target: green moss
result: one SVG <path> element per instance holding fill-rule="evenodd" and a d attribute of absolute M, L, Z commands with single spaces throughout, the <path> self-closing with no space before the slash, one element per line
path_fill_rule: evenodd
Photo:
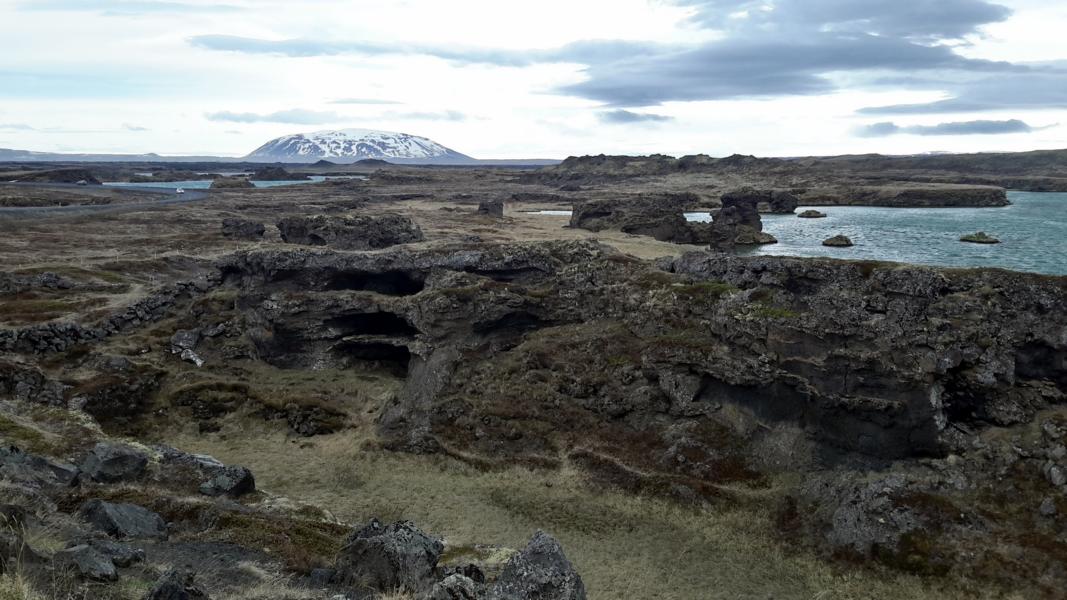
<path fill-rule="evenodd" d="M 759 318 L 768 319 L 792 319 L 801 316 L 798 312 L 784 308 L 772 306 L 764 304 L 760 304 L 755 307 L 751 314 Z"/>
<path fill-rule="evenodd" d="M 36 429 L 21 424 L 4 415 L 0 415 L 0 438 L 13 445 L 32 453 L 48 453 L 54 449 L 54 445 L 49 443 L 44 433 Z"/>
<path fill-rule="evenodd" d="M 347 528 L 338 524 L 298 519 L 279 518 L 261 514 L 232 512 L 221 515 L 216 526 L 217 531 L 225 540 L 250 548 L 261 548 L 282 559 L 288 567 L 298 572 L 306 573 L 315 568 L 325 567 L 332 564 L 342 545 Z"/>

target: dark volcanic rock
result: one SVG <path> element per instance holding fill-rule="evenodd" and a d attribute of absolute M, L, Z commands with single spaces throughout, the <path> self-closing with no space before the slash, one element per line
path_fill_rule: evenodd
<path fill-rule="evenodd" d="M 252 473 L 248 468 L 237 466 L 229 466 L 220 469 L 207 481 L 200 485 L 199 490 L 203 495 L 214 496 L 226 495 L 236 497 L 255 491 L 255 481 Z"/>
<path fill-rule="evenodd" d="M 480 215 L 484 215 L 496 218 L 502 218 L 504 215 L 504 201 L 497 199 L 495 200 L 489 200 L 480 202 L 477 209 L 476 213 Z"/>
<path fill-rule="evenodd" d="M 277 224 L 284 242 L 296 244 L 318 246 L 328 246 L 344 250 L 369 250 L 422 241 L 424 237 L 420 227 L 407 217 L 392 214 L 370 216 L 364 215 L 342 217 L 321 215 L 302 217 L 298 216 L 285 218 Z"/>
<path fill-rule="evenodd" d="M 145 539 L 163 539 L 167 537 L 166 523 L 159 515 L 139 506 L 131 504 L 116 504 L 98 500 L 89 500 L 79 510 L 80 515 L 96 529 L 116 538 Z"/>
<path fill-rule="evenodd" d="M 1000 243 L 1000 240 L 981 231 L 973 234 L 968 234 L 961 237 L 959 241 L 979 244 L 996 244 Z"/>
<path fill-rule="evenodd" d="M 227 218 L 222 221 L 222 235 L 230 239 L 249 240 L 256 240 L 262 238 L 265 232 L 265 228 L 264 224 L 246 220 L 234 218 Z"/>
<path fill-rule="evenodd" d="M 114 581 L 118 579 L 118 573 L 110 557 L 87 545 L 79 545 L 56 552 L 53 559 L 55 566 L 62 570 L 71 570 L 84 578 L 99 581 Z"/>
<path fill-rule="evenodd" d="M 810 209 L 802 212 L 797 215 L 800 218 L 825 218 L 827 215 L 824 213 L 817 210 Z"/>
<path fill-rule="evenodd" d="M 607 229 L 619 230 L 625 233 L 650 236 L 658 240 L 686 244 L 704 244 L 710 241 L 710 225 L 701 223 L 691 223 L 686 220 L 681 208 L 666 206 L 658 201 L 644 200 L 618 201 L 614 200 L 593 200 L 575 204 L 571 216 L 570 227 L 584 229 L 595 232 Z"/>
<path fill-rule="evenodd" d="M 81 469 L 95 481 L 105 483 L 111 483 L 135 480 L 143 474 L 148 462 L 147 455 L 129 446 L 105 443 L 97 443 L 82 462 Z"/>
<path fill-rule="evenodd" d="M 202 590 L 195 585 L 193 573 L 175 571 L 171 570 L 164 574 L 144 597 L 144 600 L 208 600 L 209 596 Z"/>
<path fill-rule="evenodd" d="M 435 584 L 422 600 L 482 600 L 485 596 L 485 586 L 461 574 L 452 574 Z"/>
<path fill-rule="evenodd" d="M 24 182 L 74 184 L 84 181 L 91 185 L 101 185 L 101 181 L 96 178 L 90 170 L 79 168 L 63 168 L 32 173 L 20 176 L 19 181 Z"/>
<path fill-rule="evenodd" d="M 757 206 L 756 198 L 743 194 L 727 194 L 722 197 L 722 207 L 714 216 L 711 226 L 711 233 L 710 246 L 715 249 L 727 249 L 737 245 L 751 245 L 773 243 L 777 241 L 774 237 L 762 232 L 762 223 Z"/>
<path fill-rule="evenodd" d="M 102 539 L 90 538 L 83 542 L 98 552 L 106 556 L 113 562 L 116 567 L 128 567 L 136 563 L 144 562 L 146 555 L 144 550 L 107 539 Z"/>
<path fill-rule="evenodd" d="M 18 448 L 12 447 L 0 447 L 0 475 L 4 480 L 29 485 L 36 487 L 53 485 L 68 486 L 75 482 L 80 472 L 76 466 L 56 461 L 24 452 Z"/>
<path fill-rule="evenodd" d="M 744 188 L 729 192 L 722 196 L 723 206 L 747 204 L 753 206 L 761 213 L 792 214 L 798 206 L 798 198 L 789 192 L 778 190 L 758 190 L 751 188 Z"/>
<path fill-rule="evenodd" d="M 353 532 L 348 538 L 338 557 L 336 567 L 338 580 L 347 586 L 356 586 L 379 591 L 394 591 L 398 590 L 419 591 L 426 590 L 433 584 L 436 567 L 444 547 L 440 540 L 426 535 L 409 522 L 399 522 L 384 526 L 375 519 L 365 526 Z"/>
<path fill-rule="evenodd" d="M 522 551 L 510 559 L 496 582 L 491 586 L 488 597 L 491 600 L 585 600 L 586 594 L 582 580 L 566 557 L 559 543 L 551 536 L 539 530 Z"/>

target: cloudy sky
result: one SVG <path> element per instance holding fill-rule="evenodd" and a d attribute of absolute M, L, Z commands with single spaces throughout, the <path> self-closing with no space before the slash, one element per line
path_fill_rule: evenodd
<path fill-rule="evenodd" d="M 541 0 L 537 3 L 508 0 L 0 0 L 0 147 L 52 151 L 243 155 L 269 139 L 289 133 L 348 127 L 384 129 L 425 136 L 479 158 L 556 158 L 585 153 L 752 154 L 768 156 L 1067 148 L 1067 2 L 1048 0 Z"/>

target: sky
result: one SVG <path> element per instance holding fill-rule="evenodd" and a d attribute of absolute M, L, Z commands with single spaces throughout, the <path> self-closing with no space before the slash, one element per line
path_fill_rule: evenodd
<path fill-rule="evenodd" d="M 0 148 L 44 151 L 243 156 L 272 138 L 293 133 L 352 127 L 404 132 L 426 137 L 477 158 L 557 158 L 585 154 L 752 154 L 763 156 L 1000 151 L 1067 148 L 1067 2 L 1055 0 L 542 0 L 536 3 L 503 0 L 0 0 Z"/>

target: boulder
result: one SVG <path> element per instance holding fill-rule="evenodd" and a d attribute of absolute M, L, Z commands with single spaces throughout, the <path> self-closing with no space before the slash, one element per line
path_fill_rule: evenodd
<path fill-rule="evenodd" d="M 111 558 L 88 545 L 82 544 L 56 552 L 53 558 L 53 562 L 58 569 L 76 572 L 82 578 L 98 581 L 114 581 L 118 579 L 118 574 Z"/>
<path fill-rule="evenodd" d="M 166 523 L 161 516 L 140 506 L 122 503 L 111 503 L 97 499 L 86 502 L 79 510 L 80 515 L 96 529 L 110 536 L 125 539 L 165 539 L 167 535 Z"/>
<path fill-rule="evenodd" d="M 981 244 L 996 244 L 1000 243 L 1000 240 L 987 234 L 983 230 L 975 233 L 962 236 L 959 241 L 963 242 Z"/>
<path fill-rule="evenodd" d="M 106 556 L 113 562 L 116 567 L 128 567 L 136 563 L 144 562 L 146 555 L 144 550 L 140 549 L 108 539 L 91 538 L 82 541 L 81 543 L 74 545 L 87 545 L 96 551 Z"/>
<path fill-rule="evenodd" d="M 209 595 L 195 585 L 193 573 L 175 571 L 173 570 L 167 572 L 160 578 L 149 592 L 144 596 L 142 600 L 209 600 Z"/>
<path fill-rule="evenodd" d="M 416 592 L 428 589 L 434 582 L 437 563 L 444 549 L 443 543 L 439 539 L 426 535 L 409 522 L 398 522 L 384 526 L 375 518 L 366 525 L 349 535 L 336 561 L 336 580 L 342 584 L 380 591 L 391 591 L 403 590 Z"/>
<path fill-rule="evenodd" d="M 433 586 L 423 600 L 480 600 L 485 597 L 485 586 L 461 574 L 451 574 Z"/>
<path fill-rule="evenodd" d="M 709 242 L 711 247 L 717 249 L 727 249 L 737 245 L 752 245 L 778 242 L 773 236 L 762 232 L 762 221 L 755 205 L 742 196 L 736 197 L 723 195 L 723 208 L 715 214 L 712 222 Z"/>
<path fill-rule="evenodd" d="M 320 215 L 310 216 L 295 216 L 282 219 L 278 224 L 282 240 L 288 243 L 315 246 L 328 246 L 343 250 L 372 250 L 397 245 L 422 241 L 425 237 L 419 226 L 409 218 L 394 214 L 383 215 L 335 216 Z"/>
<path fill-rule="evenodd" d="M 222 221 L 222 232 L 223 236 L 230 239 L 247 240 L 256 240 L 262 238 L 265 232 L 265 225 L 257 222 L 234 218 L 227 218 Z"/>
<path fill-rule="evenodd" d="M 232 497 L 240 496 L 255 491 L 255 481 L 252 473 L 249 469 L 239 466 L 228 466 L 213 470 L 214 474 L 210 479 L 199 486 L 200 493 L 210 496 L 219 496 L 224 495 Z"/>
<path fill-rule="evenodd" d="M 497 199 L 495 200 L 489 200 L 480 202 L 477 209 L 476 214 L 480 215 L 484 215 L 496 218 L 502 218 L 504 215 L 504 201 Z"/>
<path fill-rule="evenodd" d="M 587 596 L 580 576 L 566 557 L 560 544 L 550 535 L 542 531 L 538 531 L 523 550 L 511 558 L 490 590 L 488 597 L 492 600 L 584 600 Z"/>
<path fill-rule="evenodd" d="M 802 212 L 797 215 L 800 218 L 825 218 L 827 214 L 814 209 L 810 209 Z"/>
<path fill-rule="evenodd" d="M 84 472 L 96 482 L 105 483 L 111 483 L 135 480 L 143 474 L 148 462 L 148 457 L 143 453 L 129 446 L 105 443 L 97 443 L 83 461 L 81 467 Z"/>
<path fill-rule="evenodd" d="M 842 235 L 836 235 L 823 241 L 821 245 L 829 247 L 850 247 L 854 245 L 849 237 Z"/>

